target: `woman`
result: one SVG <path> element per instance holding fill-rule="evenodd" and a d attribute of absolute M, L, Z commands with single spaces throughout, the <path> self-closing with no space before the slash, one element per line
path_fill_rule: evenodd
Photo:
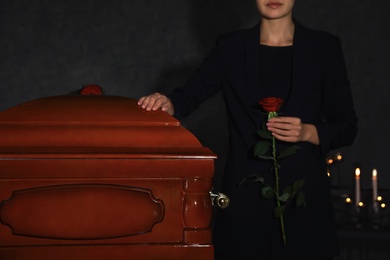
<path fill-rule="evenodd" d="M 147 111 L 160 109 L 180 119 L 193 111 L 205 100 L 218 91 L 222 91 L 227 108 L 229 132 L 229 149 L 226 169 L 221 190 L 230 197 L 231 203 L 228 208 L 217 212 L 214 233 L 215 259 L 287 259 L 331 259 L 339 253 L 336 228 L 324 158 L 328 151 L 344 146 L 352 144 L 357 132 L 357 122 L 339 38 L 327 33 L 308 29 L 297 22 L 292 15 L 294 0 L 256 0 L 262 21 L 253 28 L 230 33 L 220 36 L 214 49 L 205 59 L 195 74 L 182 86 L 167 96 L 157 93 L 140 98 L 138 104 Z M 285 231 L 287 235 L 287 245 L 282 242 L 279 220 L 273 216 L 274 201 L 259 197 L 260 185 L 254 184 L 244 186 L 236 185 L 249 175 L 258 174 L 268 182 L 273 183 L 273 175 L 268 172 L 270 166 L 268 162 L 254 158 L 253 147 L 259 141 L 254 133 L 266 123 L 267 128 L 278 141 L 279 145 L 298 144 L 301 149 L 281 163 L 280 174 L 280 184 L 285 186 L 298 179 L 305 179 L 303 190 L 306 197 L 306 207 L 302 208 L 288 207 L 284 213 Z M 271 96 L 283 98 L 284 103 L 279 117 L 270 119 L 267 123 L 256 105 L 260 99 Z"/>

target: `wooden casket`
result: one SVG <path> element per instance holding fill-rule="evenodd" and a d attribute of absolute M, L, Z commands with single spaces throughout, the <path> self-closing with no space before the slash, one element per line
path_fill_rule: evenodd
<path fill-rule="evenodd" d="M 151 259 L 155 260 L 166 259 L 213 259 L 210 223 L 212 211 L 210 196 L 214 166 L 215 154 L 199 142 L 196 137 L 180 125 L 176 119 L 161 111 L 148 112 L 139 107 L 135 100 L 126 97 L 110 96 L 70 95 L 38 99 L 14 107 L 0 113 L 0 260 L 31 259 Z"/>

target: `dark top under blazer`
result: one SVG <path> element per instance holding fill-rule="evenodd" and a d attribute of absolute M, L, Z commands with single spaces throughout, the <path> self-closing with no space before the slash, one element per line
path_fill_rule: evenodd
<path fill-rule="evenodd" d="M 176 89 L 169 95 L 174 105 L 176 117 L 180 119 L 193 111 L 204 101 L 218 91 L 222 91 L 228 113 L 229 141 L 229 149 L 225 174 L 223 180 L 223 190 L 231 199 L 231 204 L 227 209 L 218 211 L 214 234 L 215 251 L 220 254 L 244 256 L 250 259 L 258 254 L 266 258 L 264 250 L 277 259 L 284 255 L 302 257 L 303 252 L 309 254 L 316 252 L 324 256 L 332 256 L 338 253 L 337 236 L 324 156 L 331 150 L 352 144 L 357 132 L 357 122 L 351 92 L 340 42 L 337 37 L 327 33 L 306 28 L 294 20 L 295 27 L 293 47 L 292 87 L 283 109 L 283 115 L 301 118 L 302 122 L 316 125 L 320 141 L 319 146 L 303 142 L 299 144 L 302 148 L 294 155 L 283 161 L 280 176 L 282 187 L 299 178 L 305 178 L 305 191 L 307 207 L 303 209 L 287 209 L 285 215 L 287 238 L 287 247 L 281 246 L 280 233 L 278 223 L 272 216 L 272 202 L 259 198 L 259 186 L 252 184 L 246 187 L 236 186 L 245 176 L 256 173 L 263 174 L 267 181 L 272 182 L 272 175 L 266 173 L 270 166 L 267 162 L 256 160 L 252 155 L 252 148 L 258 140 L 254 133 L 262 126 L 264 118 L 256 106 L 261 96 L 261 88 L 259 76 L 260 56 L 259 49 L 260 27 L 258 23 L 254 28 L 228 33 L 220 36 L 215 47 L 192 77 L 181 87 Z"/>

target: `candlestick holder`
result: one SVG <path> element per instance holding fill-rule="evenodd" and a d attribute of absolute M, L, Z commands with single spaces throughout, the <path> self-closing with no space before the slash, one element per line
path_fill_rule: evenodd
<path fill-rule="evenodd" d="M 361 200 L 357 204 L 347 190 L 341 189 L 334 189 L 332 192 L 336 217 L 336 221 L 339 228 L 362 228 L 377 229 L 390 230 L 390 210 L 386 203 L 386 199 L 390 199 L 390 191 L 382 190 L 379 192 L 380 196 L 374 201 L 372 199 L 372 189 L 362 190 L 361 195 Z"/>

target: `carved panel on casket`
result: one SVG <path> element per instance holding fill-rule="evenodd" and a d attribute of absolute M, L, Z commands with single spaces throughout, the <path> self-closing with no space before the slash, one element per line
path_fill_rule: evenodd
<path fill-rule="evenodd" d="M 0 221 L 11 228 L 14 234 L 27 236 L 60 239 L 103 239 L 127 236 L 150 232 L 155 224 L 162 221 L 164 213 L 164 207 L 161 201 L 153 197 L 150 190 L 140 188 L 114 185 L 86 185 L 72 185 L 52 186 L 16 191 L 8 201 L 3 201 L 0 208 Z"/>

